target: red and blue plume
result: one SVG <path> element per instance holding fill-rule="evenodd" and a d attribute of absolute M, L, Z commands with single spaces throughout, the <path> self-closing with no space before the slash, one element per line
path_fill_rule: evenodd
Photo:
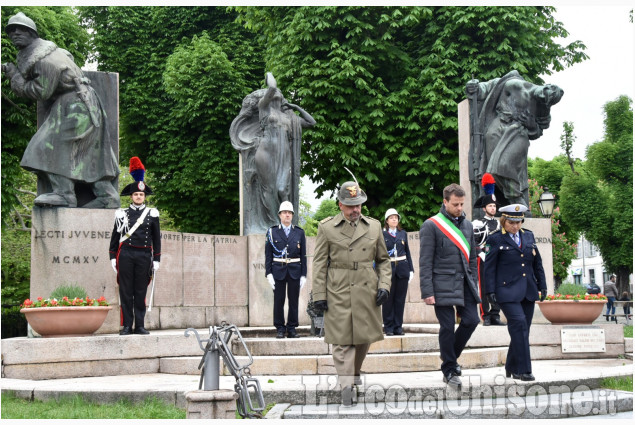
<path fill-rule="evenodd" d="M 484 189 L 486 195 L 490 195 L 494 194 L 495 186 L 495 181 L 493 177 L 490 173 L 485 173 L 482 178 L 482 185 Z"/>
<path fill-rule="evenodd" d="M 145 168 L 141 161 L 138 157 L 132 157 L 130 160 L 130 166 L 129 170 L 131 175 L 135 181 L 139 182 L 144 180 Z"/>

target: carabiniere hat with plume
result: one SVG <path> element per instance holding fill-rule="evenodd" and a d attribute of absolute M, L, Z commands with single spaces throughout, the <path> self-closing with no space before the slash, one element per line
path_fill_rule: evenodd
<path fill-rule="evenodd" d="M 483 208 L 488 205 L 493 203 L 494 204 L 499 205 L 494 194 L 495 188 L 495 180 L 493 176 L 489 173 L 485 173 L 482 178 L 482 185 L 486 194 L 477 199 L 474 205 L 475 208 Z"/>
<path fill-rule="evenodd" d="M 141 161 L 138 157 L 132 157 L 130 160 L 130 166 L 129 171 L 135 182 L 129 184 L 122 190 L 121 195 L 124 196 L 129 196 L 136 192 L 142 192 L 148 195 L 153 195 L 152 189 L 144 182 L 145 168 Z"/>
<path fill-rule="evenodd" d="M 338 199 L 343 205 L 350 206 L 354 206 L 363 204 L 367 199 L 367 197 L 363 190 L 360 188 L 358 183 L 354 175 L 348 168 L 344 167 L 353 177 L 354 181 L 349 181 L 344 183 L 341 187 L 338 194 Z"/>

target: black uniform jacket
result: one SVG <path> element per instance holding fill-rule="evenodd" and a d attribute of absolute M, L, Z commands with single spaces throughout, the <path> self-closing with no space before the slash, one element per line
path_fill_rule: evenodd
<path fill-rule="evenodd" d="M 538 291 L 546 291 L 546 280 L 541 258 L 532 232 L 525 229 L 520 230 L 521 247 L 519 247 L 505 230 L 501 229 L 488 237 L 487 242 L 489 249 L 484 266 L 483 272 L 486 294 L 495 293 L 498 303 L 513 302 L 519 302 L 526 298 L 531 301 L 539 300 Z"/>
<path fill-rule="evenodd" d="M 145 217 L 143 222 L 128 239 L 126 239 L 121 245 L 128 245 L 134 248 L 141 249 L 145 249 L 153 253 L 153 261 L 160 261 L 161 249 L 161 241 L 159 219 L 159 215 L 157 209 L 151 209 Z M 120 245 L 119 241 L 122 235 L 117 230 L 117 223 L 115 223 L 110 242 L 109 253 L 110 259 L 114 259 L 118 256 Z M 118 215 L 122 211 L 127 217 L 130 229 L 134 226 L 147 207 L 140 209 L 129 207 L 122 210 L 118 211 Z"/>
<path fill-rule="evenodd" d="M 407 259 L 396 261 L 391 261 L 393 276 L 403 279 L 404 278 L 409 278 L 409 273 L 414 271 L 411 255 L 408 243 L 408 236 L 406 230 L 399 230 L 396 232 L 396 236 L 393 237 L 388 231 L 384 230 L 383 233 L 384 238 L 387 249 L 391 258 L 405 256 Z"/>
<path fill-rule="evenodd" d="M 266 235 L 265 250 L 265 275 L 272 274 L 275 280 L 286 280 L 288 272 L 290 278 L 296 280 L 303 276 L 307 276 L 306 245 L 306 237 L 303 229 L 297 226 L 292 225 L 288 237 L 286 236 L 281 224 L 270 228 Z M 299 262 L 286 263 L 273 261 L 274 258 L 286 258 L 300 259 Z M 286 257 L 283 253 L 286 247 Z"/>

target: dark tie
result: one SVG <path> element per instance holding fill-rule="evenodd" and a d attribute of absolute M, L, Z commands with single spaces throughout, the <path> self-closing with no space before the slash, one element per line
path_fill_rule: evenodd
<path fill-rule="evenodd" d="M 520 241 L 518 233 L 517 233 L 513 235 L 513 238 L 517 245 L 520 246 Z"/>

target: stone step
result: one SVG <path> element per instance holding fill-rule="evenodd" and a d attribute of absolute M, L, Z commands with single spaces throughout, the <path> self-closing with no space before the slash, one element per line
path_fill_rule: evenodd
<path fill-rule="evenodd" d="M 332 355 L 326 353 L 321 355 L 267 356 L 252 356 L 253 362 L 250 367 L 251 375 L 256 376 L 303 375 L 332 375 L 336 374 L 333 364 Z M 363 373 L 415 372 L 440 370 L 441 363 L 439 351 L 425 353 L 382 353 L 368 354 L 363 364 Z M 463 367 L 472 368 L 494 367 L 504 362 L 507 348 L 465 349 L 461 356 L 460 362 Z M 168 357 L 160 359 L 159 369 L 160 373 L 181 374 L 200 374 L 198 367 L 201 361 L 200 357 Z M 247 356 L 236 356 L 237 362 L 241 365 L 247 364 L 249 360 Z M 230 375 L 230 373 L 221 360 L 223 375 Z"/>
<path fill-rule="evenodd" d="M 338 404 L 309 404 L 297 405 L 285 404 L 277 405 L 266 415 L 267 419 L 493 419 L 553 419 L 605 415 L 612 417 L 620 412 L 631 412 L 631 419 L 633 408 L 633 392 L 599 389 L 572 392 L 550 393 L 539 387 L 533 391 L 527 390 L 527 395 L 510 394 L 499 397 L 465 397 L 454 399 L 442 397 L 436 398 L 422 398 L 415 396 L 407 398 L 407 393 L 395 391 L 391 393 L 381 391 L 360 396 L 354 406 L 346 408 Z"/>

